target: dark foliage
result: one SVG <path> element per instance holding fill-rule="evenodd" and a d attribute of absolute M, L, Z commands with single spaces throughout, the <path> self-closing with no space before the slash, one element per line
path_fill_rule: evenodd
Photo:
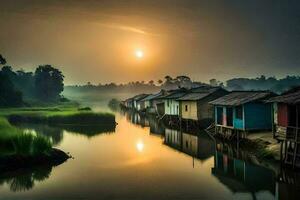
<path fill-rule="evenodd" d="M 64 84 L 63 83 L 64 77 L 61 71 L 55 68 L 54 68 L 50 65 L 41 65 L 36 69 L 35 74 L 35 86 L 37 98 L 48 101 L 55 100 L 59 99 L 60 95 L 64 88 Z"/>
<path fill-rule="evenodd" d="M 7 75 L 3 74 L 0 70 L 0 107 L 11 107 L 20 106 L 23 104 L 22 93 L 16 90 L 15 90 L 14 86 L 12 82 Z"/>
<path fill-rule="evenodd" d="M 2 65 L 6 64 L 6 60 L 0 53 L 0 64 Z"/>
<path fill-rule="evenodd" d="M 57 101 L 66 102 L 70 100 L 60 96 L 60 94 L 63 90 L 64 86 L 63 82 L 64 78 L 62 72 L 55 68 L 50 65 L 44 65 L 38 67 L 34 73 L 30 72 L 26 72 L 23 70 L 13 71 L 12 66 L 3 66 L 0 72 L 0 106 L 3 107 L 17 106 L 24 105 L 23 98 L 26 100 L 51 101 Z M 0 65 L 6 64 L 5 58 L 0 54 Z"/>
<path fill-rule="evenodd" d="M 81 108 L 78 108 L 78 111 L 89 111 L 93 110 L 89 107 L 85 107 Z"/>
<path fill-rule="evenodd" d="M 264 76 L 260 76 L 262 77 L 254 78 L 239 78 L 231 79 L 227 81 L 227 89 L 232 90 L 270 90 L 277 93 L 281 93 L 288 90 L 289 89 L 300 85 L 300 76 L 288 76 L 284 78 L 280 79 L 276 79 L 275 77 L 271 77 L 267 78 Z"/>

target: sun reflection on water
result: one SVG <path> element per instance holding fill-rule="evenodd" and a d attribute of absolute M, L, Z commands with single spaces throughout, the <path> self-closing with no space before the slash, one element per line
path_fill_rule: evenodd
<path fill-rule="evenodd" d="M 144 143 L 142 141 L 138 141 L 136 144 L 136 148 L 138 151 L 139 152 L 143 152 L 144 148 Z"/>

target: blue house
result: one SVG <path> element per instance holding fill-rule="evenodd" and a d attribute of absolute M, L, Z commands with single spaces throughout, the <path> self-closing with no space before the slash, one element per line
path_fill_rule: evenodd
<path fill-rule="evenodd" d="M 271 105 L 263 101 L 275 95 L 271 92 L 263 91 L 236 91 L 215 100 L 209 103 L 214 104 L 215 116 L 215 123 L 217 128 L 223 132 L 222 129 L 230 132 L 230 130 L 250 131 L 261 130 L 272 130 L 272 122 Z"/>

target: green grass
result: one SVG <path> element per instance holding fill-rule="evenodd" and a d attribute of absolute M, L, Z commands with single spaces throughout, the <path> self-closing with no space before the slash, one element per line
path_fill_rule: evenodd
<path fill-rule="evenodd" d="M 25 133 L 21 130 L 13 126 L 4 118 L 0 118 L 0 141 L 1 151 L 0 155 L 12 154 L 21 155 L 31 155 L 43 153 L 46 153 L 51 150 L 52 146 L 52 142 L 44 136 Z"/>
<path fill-rule="evenodd" d="M 4 118 L 1 118 L 0 116 L 0 143 L 1 145 L 1 141 L 5 141 L 13 136 L 14 136 L 18 135 L 22 133 L 22 131 L 13 126 Z"/>
<path fill-rule="evenodd" d="M 78 107 L 70 105 L 69 106 L 63 105 L 48 107 L 32 107 L 20 108 L 0 109 L 0 146 L 1 152 L 12 152 L 16 154 L 33 155 L 33 154 L 46 153 L 52 148 L 52 142 L 48 139 L 40 135 L 25 134 L 22 130 L 15 127 L 11 124 L 18 123 L 37 123 L 53 125 L 74 125 L 78 126 L 85 125 L 85 126 L 92 125 L 105 125 L 110 127 L 115 125 L 115 116 L 110 113 L 95 113 L 87 109 L 79 110 L 78 111 Z M 8 149 L 7 151 L 3 151 L 3 149 Z"/>

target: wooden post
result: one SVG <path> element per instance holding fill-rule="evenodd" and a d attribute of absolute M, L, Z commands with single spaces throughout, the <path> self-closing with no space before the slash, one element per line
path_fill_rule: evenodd
<path fill-rule="evenodd" d="M 284 141 L 281 141 L 280 148 L 280 161 L 282 165 L 283 157 L 283 145 Z"/>
<path fill-rule="evenodd" d="M 299 115 L 298 110 L 298 105 L 296 105 L 296 130 L 295 141 L 294 150 L 293 163 L 293 167 L 294 169 L 297 155 L 298 136 L 298 113 Z"/>
<path fill-rule="evenodd" d="M 275 137 L 275 130 L 274 125 L 275 127 L 274 120 L 274 104 L 276 103 L 272 103 L 271 105 L 271 109 L 272 115 L 271 114 L 272 122 L 272 128 L 273 140 Z"/>

